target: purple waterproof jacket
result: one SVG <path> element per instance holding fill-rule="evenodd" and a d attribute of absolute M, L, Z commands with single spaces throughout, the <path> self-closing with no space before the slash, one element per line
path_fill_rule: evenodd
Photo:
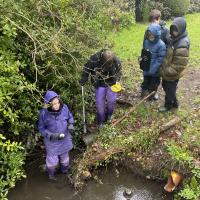
<path fill-rule="evenodd" d="M 51 112 L 46 108 L 41 109 L 40 111 L 38 127 L 39 131 L 43 136 L 44 138 L 44 142 L 47 154 L 53 156 L 61 155 L 62 154 L 67 152 L 73 148 L 72 138 L 68 130 L 68 128 L 69 124 L 73 124 L 75 122 L 74 121 L 73 117 L 68 108 L 67 105 L 64 104 L 62 108 L 57 112 Z M 53 91 L 47 91 L 45 95 L 45 103 L 49 103 L 50 100 L 55 97 L 58 97 L 58 94 Z M 50 136 L 56 133 L 63 133 L 65 134 L 65 138 L 61 140 L 58 140 L 50 141 Z"/>

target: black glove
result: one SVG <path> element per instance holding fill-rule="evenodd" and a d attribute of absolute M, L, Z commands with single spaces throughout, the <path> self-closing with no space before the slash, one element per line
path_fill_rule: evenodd
<path fill-rule="evenodd" d="M 51 135 L 50 138 L 51 141 L 60 140 L 62 140 L 65 136 L 65 134 L 63 133 L 55 133 Z"/>
<path fill-rule="evenodd" d="M 68 129 L 70 134 L 73 134 L 75 130 L 74 127 L 74 125 L 73 124 L 69 124 Z"/>
<path fill-rule="evenodd" d="M 142 60 L 146 62 L 146 60 L 147 62 L 149 58 L 148 57 L 148 56 L 144 56 L 143 55 Z"/>
<path fill-rule="evenodd" d="M 81 79 L 79 82 L 80 85 L 83 86 L 84 86 L 86 82 L 85 81 Z"/>

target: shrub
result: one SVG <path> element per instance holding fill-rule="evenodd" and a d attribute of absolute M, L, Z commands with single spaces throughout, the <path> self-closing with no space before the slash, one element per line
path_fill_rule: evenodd
<path fill-rule="evenodd" d="M 181 16 L 185 15 L 188 11 L 190 3 L 190 0 L 162 0 L 163 3 L 165 7 L 168 7 L 171 11 L 172 16 L 178 17 L 176 16 Z"/>
<path fill-rule="evenodd" d="M 134 19 L 133 13 L 133 9 L 129 3 L 129 1 L 127 0 L 117 0 L 114 2 L 110 2 L 108 10 L 108 16 L 110 17 L 111 23 L 112 26 L 114 30 L 118 30 L 122 28 L 130 26 L 133 23 Z"/>
<path fill-rule="evenodd" d="M 26 63 L 19 58 L 14 51 L 16 45 L 15 41 L 17 33 L 16 32 L 16 28 L 8 22 L 2 19 L 0 27 L 2 32 L 1 38 L 0 49 L 0 117 L 0 128 L 1 132 L 6 134 L 6 137 L 12 139 L 14 135 L 24 134 L 20 139 L 22 141 L 26 141 L 25 133 L 30 133 L 33 128 L 33 124 L 35 120 L 36 110 L 38 106 L 36 103 L 31 103 L 33 102 L 32 98 L 34 97 L 35 85 L 28 82 L 26 77 L 22 72 L 23 69 L 26 68 Z"/>
<path fill-rule="evenodd" d="M 9 189 L 15 186 L 15 182 L 20 179 L 24 177 L 25 177 L 24 172 L 22 167 L 24 163 L 25 156 L 24 155 L 24 150 L 20 143 L 14 142 L 12 142 L 9 140 L 6 141 L 2 134 L 0 134 L 0 182 L 0 200 L 4 200 L 8 199 L 6 197 Z"/>
<path fill-rule="evenodd" d="M 80 121 L 81 113 L 80 87 L 78 81 L 83 64 L 89 56 L 96 51 L 106 46 L 105 35 L 112 29 L 110 19 L 107 13 L 110 4 L 105 0 L 69 0 L 65 1 L 61 0 L 44 1 L 32 0 L 23 1 L 7 0 L 8 1 L 0 0 L 0 37 L 1 41 L 0 46 L 0 131 L 2 135 L 0 150 L 1 172 L 1 186 L 2 196 L 6 196 L 8 189 L 13 186 L 15 181 L 19 179 L 23 175 L 22 166 L 26 149 L 20 152 L 21 148 L 21 144 L 28 144 L 31 138 L 33 141 L 36 134 L 34 126 L 38 116 L 38 111 L 42 106 L 43 98 L 43 93 L 48 89 L 52 89 L 61 94 L 63 101 L 67 103 L 74 114 L 77 127 L 77 121 Z M 9 146 L 14 146 L 11 151 Z M 7 142 L 4 138 L 3 137 L 7 137 Z M 9 159 L 14 156 L 14 159 Z"/>
<path fill-rule="evenodd" d="M 144 3 L 143 10 L 143 17 L 144 21 L 148 21 L 149 17 L 149 14 L 151 10 L 155 9 L 159 10 L 162 14 L 162 19 L 165 20 L 169 19 L 170 18 L 172 14 L 171 15 L 171 11 L 168 7 L 164 6 L 165 5 L 161 2 L 155 1 L 147 1 L 145 5 Z"/>
<path fill-rule="evenodd" d="M 191 13 L 200 12 L 200 0 L 190 0 L 190 4 L 188 12 Z"/>

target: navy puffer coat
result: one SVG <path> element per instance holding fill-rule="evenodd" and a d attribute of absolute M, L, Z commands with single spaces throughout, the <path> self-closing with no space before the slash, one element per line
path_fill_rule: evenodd
<path fill-rule="evenodd" d="M 148 71 L 144 71 L 144 76 L 149 76 L 158 77 L 159 75 L 159 69 L 163 61 L 166 54 L 166 46 L 164 42 L 160 39 L 161 35 L 161 29 L 160 25 L 155 24 L 151 24 L 148 28 L 148 30 L 151 34 L 155 36 L 156 39 L 153 41 L 151 41 L 147 39 L 144 42 L 144 48 L 150 50 L 151 54 L 152 52 L 150 67 Z"/>

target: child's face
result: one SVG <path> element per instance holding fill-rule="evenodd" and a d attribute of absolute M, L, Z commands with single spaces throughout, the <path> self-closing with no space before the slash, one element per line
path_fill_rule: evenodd
<path fill-rule="evenodd" d="M 155 36 L 149 32 L 148 35 L 148 40 L 152 42 L 155 40 Z"/>
<path fill-rule="evenodd" d="M 58 98 L 54 98 L 51 103 L 52 110 L 58 111 L 60 107 L 60 102 Z"/>
<path fill-rule="evenodd" d="M 177 31 L 173 31 L 172 34 L 175 38 L 176 37 L 178 36 L 178 32 Z"/>
<path fill-rule="evenodd" d="M 151 22 L 158 24 L 160 23 L 161 19 L 160 17 L 156 18 Z"/>

